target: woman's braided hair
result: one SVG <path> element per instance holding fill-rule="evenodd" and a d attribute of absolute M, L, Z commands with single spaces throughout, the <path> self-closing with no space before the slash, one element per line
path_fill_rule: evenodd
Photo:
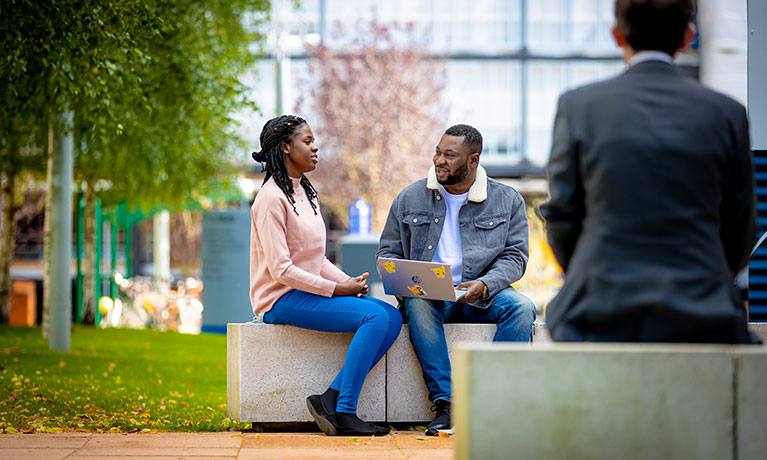
<path fill-rule="evenodd" d="M 264 183 L 271 177 L 280 189 L 284 192 L 297 216 L 298 214 L 295 203 L 293 184 L 287 170 L 283 144 L 291 142 L 291 138 L 299 126 L 307 124 L 305 120 L 297 116 L 289 115 L 283 115 L 270 120 L 264 125 L 260 137 L 261 151 L 252 153 L 253 159 L 262 164 L 262 171 L 266 172 Z M 305 175 L 301 174 L 300 183 L 305 191 L 316 216 L 317 208 L 315 202 L 319 200 L 316 191 Z"/>

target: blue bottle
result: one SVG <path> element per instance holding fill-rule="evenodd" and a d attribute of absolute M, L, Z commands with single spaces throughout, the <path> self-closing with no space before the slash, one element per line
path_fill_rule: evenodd
<path fill-rule="evenodd" d="M 357 197 L 352 205 L 348 209 L 349 224 L 348 227 L 348 234 L 364 236 L 369 235 L 371 230 L 371 206 L 361 198 Z"/>

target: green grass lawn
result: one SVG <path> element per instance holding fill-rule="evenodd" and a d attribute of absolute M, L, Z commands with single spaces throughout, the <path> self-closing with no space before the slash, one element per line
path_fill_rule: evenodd
<path fill-rule="evenodd" d="M 71 353 L 51 351 L 39 327 L 29 329 L 0 325 L 0 432 L 102 431 L 215 431 L 250 428 L 250 423 L 238 423 L 226 417 L 226 339 L 224 335 L 204 334 L 194 336 L 148 330 L 104 329 L 76 325 L 71 334 Z"/>

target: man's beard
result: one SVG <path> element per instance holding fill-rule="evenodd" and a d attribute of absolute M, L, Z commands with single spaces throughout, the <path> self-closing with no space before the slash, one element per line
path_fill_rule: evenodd
<path fill-rule="evenodd" d="M 454 174 L 450 174 L 443 180 L 437 180 L 442 185 L 453 185 L 464 181 L 468 174 L 468 161 L 456 170 Z"/>

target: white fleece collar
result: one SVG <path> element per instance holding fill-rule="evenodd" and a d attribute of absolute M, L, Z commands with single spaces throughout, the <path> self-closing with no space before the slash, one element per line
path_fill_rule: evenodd
<path fill-rule="evenodd" d="M 483 167 L 480 164 L 477 169 L 474 183 L 471 186 L 468 193 L 468 201 L 477 202 L 483 202 L 487 197 L 487 174 Z M 427 188 L 433 190 L 439 190 L 439 185 L 436 174 L 434 165 L 432 165 L 429 170 L 427 178 Z"/>

